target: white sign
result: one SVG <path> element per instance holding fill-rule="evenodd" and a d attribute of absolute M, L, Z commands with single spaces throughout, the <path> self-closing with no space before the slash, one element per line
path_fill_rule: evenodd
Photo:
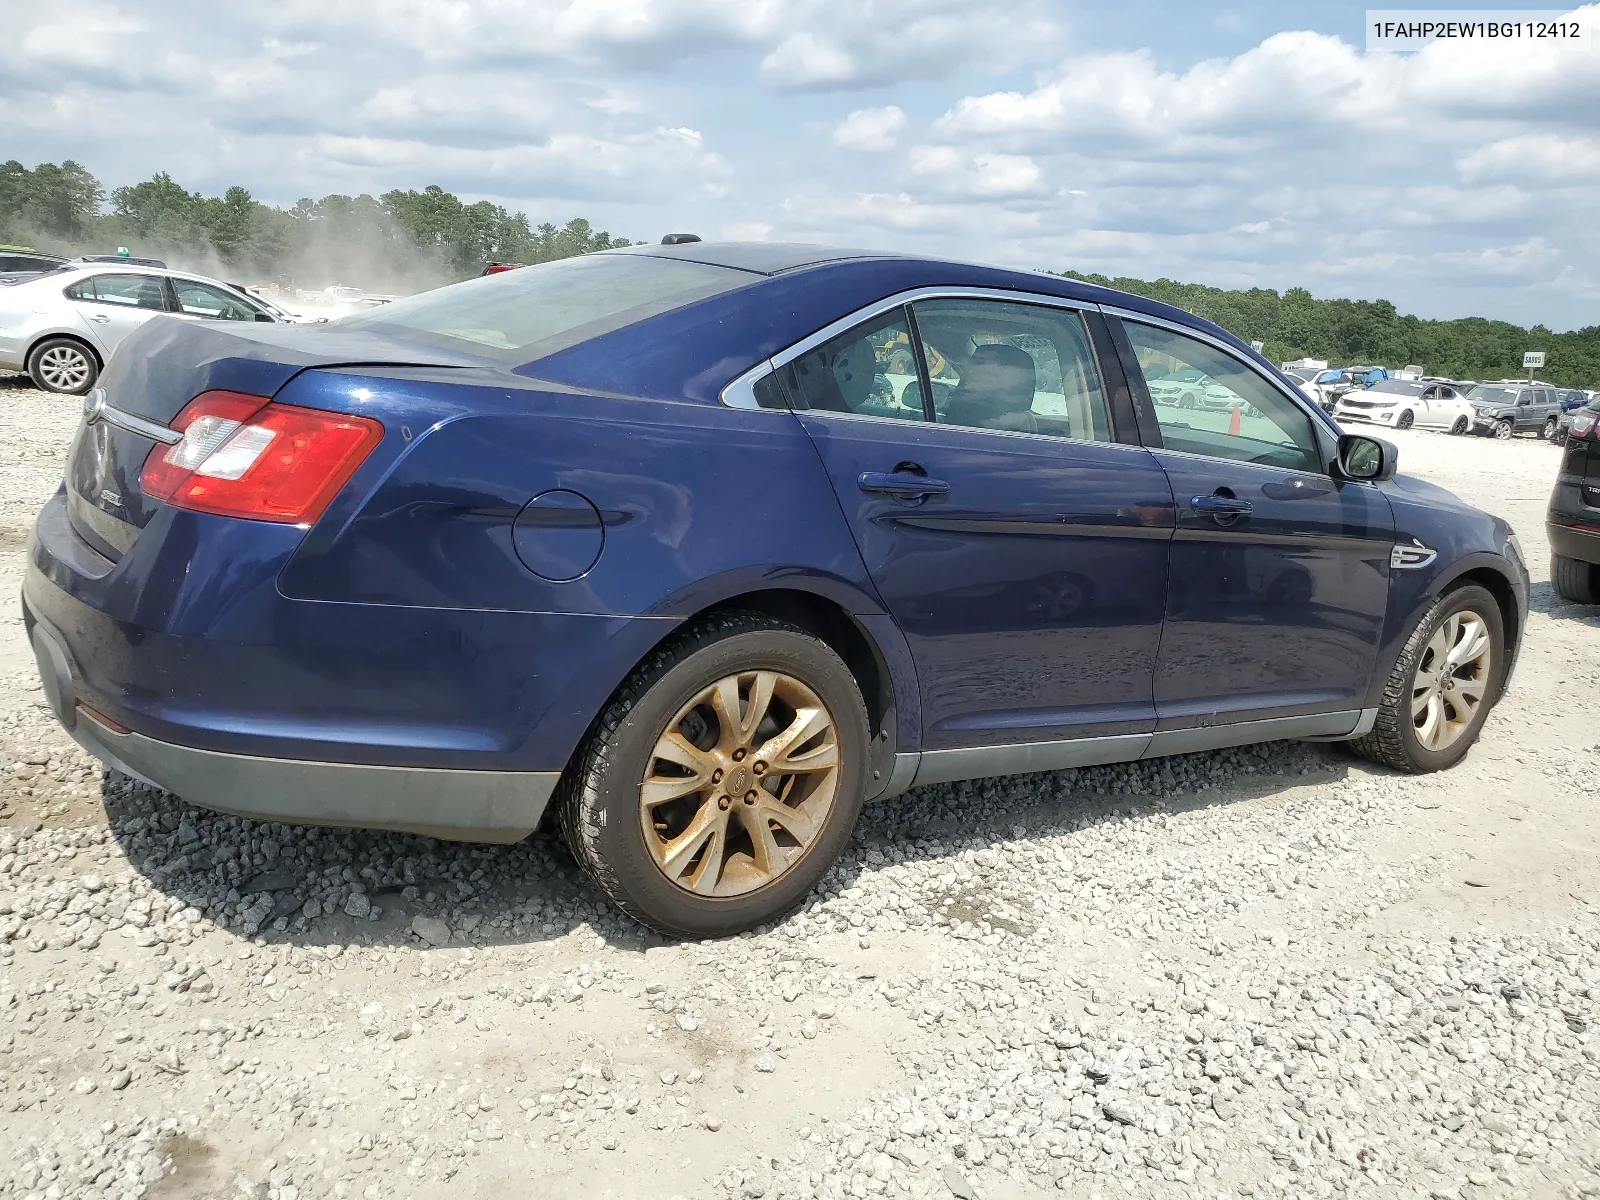
<path fill-rule="evenodd" d="M 1258 353 L 1262 351 L 1264 347 L 1264 342 L 1258 340 L 1254 340 L 1249 343 L 1252 349 Z"/>
<path fill-rule="evenodd" d="M 1543 368 L 1546 364 L 1546 353 L 1541 351 L 1539 352 L 1525 352 L 1522 364 L 1524 368 Z"/>

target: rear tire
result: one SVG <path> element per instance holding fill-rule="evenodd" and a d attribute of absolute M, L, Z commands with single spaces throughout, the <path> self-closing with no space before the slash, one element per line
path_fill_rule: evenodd
<path fill-rule="evenodd" d="M 870 738 L 866 709 L 854 676 L 831 647 L 799 627 L 761 614 L 737 612 L 718 615 L 670 641 L 636 668 L 598 719 L 563 779 L 554 804 L 572 855 L 607 896 L 634 919 L 671 937 L 704 938 L 735 934 L 782 916 L 803 901 L 846 846 L 864 799 Z M 774 752 L 783 731 L 800 723 L 808 731 Z M 791 755 L 814 762 L 796 773 L 781 771 Z M 818 757 L 831 744 L 835 763 L 831 780 Z M 745 735 L 737 728 L 754 714 L 760 719 Z M 768 683 L 758 712 L 758 685 L 764 675 Z M 766 849 L 755 846 L 757 829 L 765 832 Z M 733 721 L 721 717 L 732 705 Z"/>
<path fill-rule="evenodd" d="M 83 395 L 93 387 L 99 374 L 99 367 L 93 352 L 83 343 L 68 337 L 56 337 L 44 340 L 34 347 L 28 358 L 28 374 L 40 389 L 59 394 Z"/>
<path fill-rule="evenodd" d="M 1542 437 L 1546 440 L 1555 442 L 1558 426 L 1558 419 L 1553 416 L 1548 418 L 1543 428 Z"/>
<path fill-rule="evenodd" d="M 1600 567 L 1585 561 L 1552 554 L 1551 565 L 1551 577 L 1554 588 L 1561 597 L 1570 602 L 1591 605 L 1600 603 Z"/>
<path fill-rule="evenodd" d="M 1454 435 L 1465 435 L 1468 431 L 1470 427 L 1469 419 L 1465 416 L 1461 416 L 1456 419 L 1449 432 Z"/>
<path fill-rule="evenodd" d="M 1372 732 L 1348 744 L 1359 756 L 1406 773 L 1426 773 L 1449 768 L 1466 755 L 1499 695 L 1506 668 L 1504 624 L 1497 602 L 1485 588 L 1471 584 L 1444 594 L 1417 622 L 1390 674 Z M 1455 654 L 1474 643 L 1480 632 L 1487 640 L 1487 664 L 1475 657 L 1457 668 L 1450 665 Z M 1445 744 L 1423 744 L 1434 717 L 1452 730 Z M 1463 633 L 1459 644 L 1451 641 L 1451 619 L 1462 618 L 1458 624 Z M 1480 693 L 1474 707 L 1468 701 L 1472 690 Z M 1449 682 L 1447 691 L 1434 685 Z M 1481 624 L 1481 631 L 1474 631 L 1473 621 Z"/>

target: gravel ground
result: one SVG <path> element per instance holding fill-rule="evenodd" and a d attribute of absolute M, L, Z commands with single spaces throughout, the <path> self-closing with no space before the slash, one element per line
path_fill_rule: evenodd
<path fill-rule="evenodd" d="M 1600 685 L 1600 614 L 1560 603 L 1549 588 L 1541 517 L 1557 455 L 1549 446 L 1398 433 L 1403 465 L 1511 519 L 1534 565 L 1534 609 L 1519 675 L 1466 764 L 1444 775 L 1406 779 L 1357 762 L 1337 747 L 1288 744 L 924 790 L 869 810 L 848 853 L 807 908 L 778 927 L 716 944 L 667 944 L 614 915 L 547 835 L 513 847 L 468 847 L 394 835 L 285 828 L 212 815 L 98 770 L 49 719 L 14 615 L 0 651 L 0 1195 L 20 1197 L 861 1197 L 1600 1196 L 1600 826 L 1593 809 Z M 28 520 L 58 480 L 78 405 L 0 382 L 0 586 L 19 584 Z"/>

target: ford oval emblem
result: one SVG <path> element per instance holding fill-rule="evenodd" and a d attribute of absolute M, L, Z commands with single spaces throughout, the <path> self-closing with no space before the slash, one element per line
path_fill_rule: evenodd
<path fill-rule="evenodd" d="M 83 407 L 85 425 L 92 426 L 100 420 L 107 405 L 108 396 L 104 388 L 98 387 L 92 389 L 85 397 Z"/>

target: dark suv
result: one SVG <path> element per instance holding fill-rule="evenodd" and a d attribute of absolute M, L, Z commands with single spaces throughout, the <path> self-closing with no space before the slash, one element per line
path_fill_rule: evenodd
<path fill-rule="evenodd" d="M 1552 551 L 1551 576 L 1557 592 L 1567 600 L 1587 604 L 1600 603 L 1600 398 L 1572 412 L 1560 471 L 1547 512 L 1547 532 Z"/>
<path fill-rule="evenodd" d="M 1518 433 L 1537 433 L 1547 438 L 1553 437 L 1561 409 L 1559 394 L 1556 389 L 1545 385 L 1503 382 L 1495 384 L 1480 384 L 1467 391 L 1466 398 L 1473 407 L 1475 415 L 1471 432 L 1504 440 Z"/>

